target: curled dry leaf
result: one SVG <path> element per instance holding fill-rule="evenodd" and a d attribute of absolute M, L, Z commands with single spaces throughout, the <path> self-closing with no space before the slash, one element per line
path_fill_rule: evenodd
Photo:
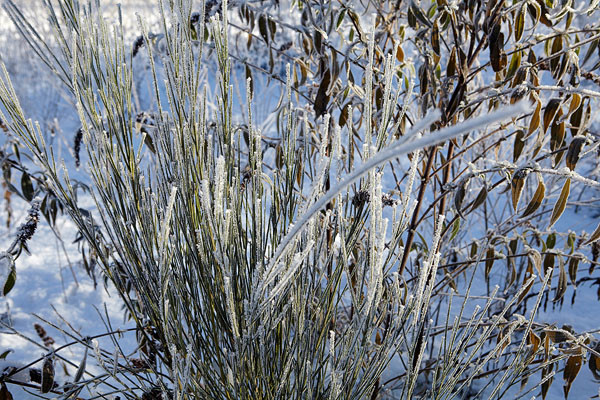
<path fill-rule="evenodd" d="M 554 267 L 554 263 L 556 254 L 554 250 L 550 251 L 547 251 L 544 258 L 543 263 L 543 274 L 545 277 L 548 273 L 552 274 Z"/>
<path fill-rule="evenodd" d="M 511 84 L 511 88 L 514 88 L 519 85 L 523 83 L 527 78 L 529 74 L 529 67 L 524 66 L 520 66 L 517 70 Z M 539 118 L 539 113 L 538 116 Z"/>
<path fill-rule="evenodd" d="M 516 132 L 513 148 L 513 162 L 515 162 L 516 163 L 520 156 L 524 148 L 525 144 L 524 137 L 525 139 L 525 134 L 523 130 L 520 130 Z"/>
<path fill-rule="evenodd" d="M 566 207 L 567 202 L 570 191 L 571 178 L 567 178 L 564 184 L 559 197 L 557 201 L 554 206 L 550 221 L 549 227 L 553 226 L 563 213 Z"/>
<path fill-rule="evenodd" d="M 494 247 L 490 247 L 486 252 L 485 272 L 485 276 L 486 280 L 487 281 L 495 260 L 495 251 Z"/>
<path fill-rule="evenodd" d="M 563 47 L 563 40 L 562 36 L 558 35 L 560 36 L 556 36 L 552 42 L 551 50 L 550 55 L 553 55 L 558 53 L 562 51 Z M 558 57 L 553 57 L 550 61 L 550 67 L 552 72 L 555 73 L 559 69 L 560 65 L 560 58 Z"/>
<path fill-rule="evenodd" d="M 561 255 L 557 254 L 556 256 L 559 262 L 559 276 L 555 294 L 553 301 L 554 302 L 561 300 L 566 292 L 567 288 L 567 276 L 564 265 L 564 262 Z"/>
<path fill-rule="evenodd" d="M 527 136 L 531 135 L 535 130 L 539 127 L 541 119 L 540 117 L 541 113 L 541 101 L 537 100 L 536 107 L 532 115 L 529 126 Z"/>
<path fill-rule="evenodd" d="M 543 127 L 544 133 L 546 133 L 550 125 L 555 118 L 558 110 L 561 103 L 561 99 L 557 98 L 552 98 L 548 103 L 544 111 L 543 122 Z"/>
<path fill-rule="evenodd" d="M 579 372 L 581 368 L 582 364 L 582 355 L 576 355 L 568 358 L 566 362 L 563 374 L 563 377 L 565 381 L 564 390 L 565 399 L 567 398 L 572 384 Z"/>
<path fill-rule="evenodd" d="M 579 131 L 581 131 L 582 124 L 583 120 L 585 106 L 583 101 L 585 99 L 584 97 L 578 107 L 578 108 L 571 113 L 569 110 L 570 116 L 570 120 L 569 118 L 571 133 L 575 137 Z"/>
<path fill-rule="evenodd" d="M 516 171 L 512 178 L 511 183 L 512 202 L 515 213 L 516 212 L 519 200 L 523 190 L 526 178 L 529 172 L 529 171 L 525 169 L 521 169 Z"/>
<path fill-rule="evenodd" d="M 517 42 L 520 40 L 523 34 L 524 29 L 525 17 L 525 10 L 527 6 L 525 2 L 519 9 L 516 16 L 515 20 L 514 37 Z"/>
<path fill-rule="evenodd" d="M 541 343 L 541 339 L 540 338 L 532 329 L 529 333 L 528 340 L 528 344 L 532 344 L 531 354 L 533 355 L 537 352 L 539 348 Z"/>
<path fill-rule="evenodd" d="M 571 100 L 568 113 L 567 114 L 568 117 L 572 115 L 580 106 L 582 102 L 582 97 L 581 95 L 577 93 L 573 93 L 571 96 Z"/>
<path fill-rule="evenodd" d="M 570 280 L 573 287 L 576 287 L 577 270 L 579 265 L 581 261 L 584 257 L 583 254 L 579 253 L 576 253 L 572 254 L 569 260 L 569 268 L 568 266 Z"/>
<path fill-rule="evenodd" d="M 544 199 L 545 195 L 545 185 L 543 179 L 540 174 L 538 177 L 538 184 L 537 188 L 535 192 L 523 213 L 522 212 L 521 218 L 527 217 L 536 211 L 541 205 Z"/>
<path fill-rule="evenodd" d="M 488 191 L 486 182 L 484 182 L 483 186 L 480 190 L 477 196 L 473 202 L 469 212 L 473 211 L 484 203 L 487 197 Z"/>
<path fill-rule="evenodd" d="M 42 368 L 42 372 L 41 393 L 47 393 L 53 388 L 54 384 L 55 368 L 54 370 L 53 358 L 52 356 L 48 356 L 44 358 L 44 363 Z"/>
<path fill-rule="evenodd" d="M 492 27 L 489 41 L 490 57 L 490 62 L 495 73 L 496 72 L 500 72 L 506 67 L 507 63 L 507 56 L 505 51 L 503 47 L 505 42 L 504 35 L 501 31 L 501 25 L 497 24 Z"/>
<path fill-rule="evenodd" d="M 324 72 L 323 78 L 321 82 L 315 99 L 314 104 L 315 117 L 317 118 L 325 114 L 329 100 L 328 89 L 330 84 L 331 74 L 329 69 Z"/>
<path fill-rule="evenodd" d="M 595 354 L 591 352 L 590 353 L 590 358 L 588 364 L 589 369 L 591 372 L 595 379 L 600 380 L 600 357 L 599 357 Z M 600 350 L 600 343 L 598 343 L 595 347 L 594 351 L 599 352 Z"/>
<path fill-rule="evenodd" d="M 557 344 L 566 342 L 568 340 L 574 340 L 575 338 L 571 333 L 564 329 L 558 329 L 553 327 L 543 330 L 546 336 L 552 343 Z"/>
<path fill-rule="evenodd" d="M 446 71 L 446 76 L 449 77 L 454 76 L 457 70 L 457 54 L 456 47 L 453 47 L 449 56 Z"/>
<path fill-rule="evenodd" d="M 574 170 L 577 163 L 579 159 L 580 153 L 586 141 L 586 138 L 582 136 L 577 136 L 572 139 L 567 152 L 566 161 L 567 166 L 570 170 Z"/>
<path fill-rule="evenodd" d="M 533 267 L 531 263 L 528 263 L 528 266 L 524 275 L 522 289 L 520 294 L 515 305 L 517 305 L 521 303 L 525 298 L 531 289 L 533 285 L 534 281 L 533 279 L 529 279 L 533 276 Z"/>
<path fill-rule="evenodd" d="M 549 375 L 552 373 L 552 372 L 554 368 L 554 363 L 551 363 L 542 369 L 542 379 L 544 379 L 550 376 L 549 378 L 542 383 L 541 387 L 542 395 L 542 399 L 546 399 L 549 388 L 553 381 L 553 377 Z"/>
<path fill-rule="evenodd" d="M 554 119 L 554 121 L 551 125 L 550 146 L 551 151 L 556 151 L 556 154 L 554 155 L 555 165 L 558 165 L 564 154 L 564 151 L 559 151 L 562 147 L 565 140 L 565 122 L 558 122 L 562 115 L 562 111 L 560 107 Z"/>
<path fill-rule="evenodd" d="M 511 331 L 508 325 L 503 329 L 501 329 L 497 335 L 496 340 L 496 358 L 499 358 L 502 354 L 503 353 L 505 348 L 511 343 Z"/>
<path fill-rule="evenodd" d="M 3 382 L 2 381 L 0 388 L 0 400 L 13 400 L 13 397 L 11 393 L 9 392 L 7 387 L 5 383 Z"/>
<path fill-rule="evenodd" d="M 431 40 L 432 48 L 437 55 L 439 56 L 441 55 L 440 48 L 440 44 L 439 29 L 437 21 L 434 21 L 433 26 L 431 32 Z"/>
<path fill-rule="evenodd" d="M 564 151 L 559 151 L 563 145 L 565 141 L 565 122 L 557 122 L 552 124 L 552 128 L 550 128 L 550 149 L 557 152 L 554 156 L 554 165 L 558 165 L 564 154 Z M 561 114 L 561 113 L 557 114 L 557 118 Z"/>
<path fill-rule="evenodd" d="M 535 249 L 530 249 L 527 254 L 528 258 L 529 261 L 536 270 L 538 272 L 538 276 L 542 276 L 542 272 L 541 268 L 542 264 L 542 257 L 539 251 Z"/>
<path fill-rule="evenodd" d="M 600 239 L 600 224 L 599 224 L 590 237 L 584 244 L 584 245 L 588 245 L 593 243 Z"/>
<path fill-rule="evenodd" d="M 464 200 L 466 193 L 466 188 L 470 180 L 470 178 L 466 178 L 462 180 L 459 183 L 454 196 L 454 205 L 459 216 L 464 219 L 464 217 L 461 210 L 462 208 L 462 204 Z"/>

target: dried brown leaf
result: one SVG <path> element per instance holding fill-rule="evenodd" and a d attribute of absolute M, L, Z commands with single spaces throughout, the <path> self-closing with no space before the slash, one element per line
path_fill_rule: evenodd
<path fill-rule="evenodd" d="M 531 331 L 529 333 L 528 339 L 528 343 L 532 345 L 532 354 L 535 354 L 538 350 L 540 346 L 541 342 L 540 338 L 535 332 Z"/>
<path fill-rule="evenodd" d="M 588 364 L 588 366 L 593 375 L 595 379 L 600 380 L 600 357 L 591 352 L 590 353 L 590 358 Z M 600 345 L 596 345 L 595 349 L 597 353 L 599 350 L 600 352 Z"/>
<path fill-rule="evenodd" d="M 464 200 L 466 193 L 466 188 L 470 180 L 470 178 L 466 178 L 468 179 L 464 179 L 459 183 L 454 196 L 454 205 L 456 209 L 456 210 L 460 217 L 464 218 L 464 217 L 461 210 L 462 210 L 462 204 Z"/>
<path fill-rule="evenodd" d="M 493 247 L 490 247 L 486 252 L 485 273 L 485 277 L 486 281 L 487 281 L 492 268 L 495 260 L 495 251 Z"/>
<path fill-rule="evenodd" d="M 581 368 L 583 360 L 582 359 L 582 355 L 575 355 L 577 356 L 572 356 L 567 359 L 564 370 L 563 375 L 565 381 L 564 390 L 565 399 L 567 399 L 571 386 L 573 382 L 577 376 Z"/>
<path fill-rule="evenodd" d="M 553 226 L 563 213 L 566 207 L 567 202 L 570 191 L 571 178 L 567 178 L 564 184 L 558 199 L 554 206 L 550 220 L 549 227 Z"/>
<path fill-rule="evenodd" d="M 558 35 L 560 36 L 556 36 L 552 42 L 551 50 L 549 55 L 554 55 L 562 51 L 563 47 L 563 40 L 562 36 Z M 551 70 L 553 73 L 553 76 L 558 70 L 560 66 L 560 57 L 555 57 L 550 60 L 550 64 Z"/>
<path fill-rule="evenodd" d="M 581 95 L 577 93 L 573 93 L 571 96 L 571 100 L 569 108 L 567 115 L 570 116 L 579 108 L 582 102 L 582 97 Z"/>
<path fill-rule="evenodd" d="M 525 181 L 529 171 L 525 169 L 521 169 L 516 171 L 512 178 L 511 183 L 512 203 L 514 211 L 516 212 L 519 200 L 521 196 L 524 187 Z"/>
<path fill-rule="evenodd" d="M 431 30 L 431 42 L 433 51 L 439 56 L 441 55 L 440 48 L 440 44 L 439 29 L 437 21 L 438 20 L 434 21 L 433 26 Z"/>
<path fill-rule="evenodd" d="M 586 141 L 586 138 L 582 136 L 577 136 L 572 139 L 567 152 L 566 161 L 567 166 L 570 170 L 574 170 L 579 159 L 581 151 Z"/>
<path fill-rule="evenodd" d="M 583 99 L 582 101 L 578 108 L 570 115 L 570 120 L 569 118 L 571 133 L 574 136 L 578 135 L 577 134 L 580 130 L 582 125 L 584 113 L 584 108 L 585 110 Z"/>
<path fill-rule="evenodd" d="M 539 276 L 543 275 L 542 274 L 541 265 L 542 267 L 542 257 L 539 251 L 535 249 L 530 249 L 528 252 L 528 257 L 529 261 L 532 265 L 537 271 Z"/>
<path fill-rule="evenodd" d="M 526 3 L 524 3 L 522 7 L 520 7 L 515 19 L 515 24 L 514 33 L 515 41 L 518 42 L 521 38 L 523 34 L 524 29 L 525 17 L 525 13 Z"/>
<path fill-rule="evenodd" d="M 47 393 L 53 388 L 54 384 L 55 369 L 54 368 L 53 357 L 47 355 L 44 359 L 42 370 L 42 380 L 40 389 L 42 393 Z"/>
<path fill-rule="evenodd" d="M 546 275 L 547 274 L 552 274 L 554 268 L 555 252 L 553 251 L 547 251 L 544 257 L 543 264 L 543 273 L 545 277 Z"/>
<path fill-rule="evenodd" d="M 529 126 L 528 132 L 528 136 L 530 135 L 539 127 L 541 119 L 540 117 L 541 113 L 541 102 L 537 100 L 537 104 L 534 112 L 532 115 Z"/>
<path fill-rule="evenodd" d="M 477 196 L 473 202 L 469 212 L 473 211 L 484 203 L 487 197 L 488 191 L 487 186 L 484 181 L 484 184 Z"/>
<path fill-rule="evenodd" d="M 329 100 L 328 90 L 330 82 L 331 75 L 329 69 L 327 69 L 324 74 L 317 93 L 314 103 L 314 108 L 316 119 L 325 114 Z"/>
<path fill-rule="evenodd" d="M 527 217 L 536 211 L 541 205 L 544 199 L 545 195 L 545 185 L 543 179 L 540 174 L 538 177 L 538 184 L 537 188 L 535 192 L 523 213 L 522 212 L 521 218 Z"/>
<path fill-rule="evenodd" d="M 13 400 L 13 397 L 11 393 L 4 382 L 2 382 L 0 388 L 0 400 Z"/>
<path fill-rule="evenodd" d="M 586 245 L 587 245 L 592 243 L 596 241 L 600 238 L 600 223 L 595 230 L 591 235 L 589 239 L 583 244 Z"/>
<path fill-rule="evenodd" d="M 564 262 L 561 255 L 557 254 L 556 256 L 559 261 L 559 276 L 555 294 L 553 301 L 554 302 L 561 300 L 566 292 L 567 288 L 567 276 L 564 265 Z"/>
<path fill-rule="evenodd" d="M 399 63 L 403 63 L 405 55 L 404 54 L 402 47 L 399 45 L 398 44 L 396 51 L 396 59 L 397 59 Z"/>
<path fill-rule="evenodd" d="M 522 289 L 516 303 L 514 304 L 516 305 L 520 304 L 525 298 L 533 286 L 534 280 L 528 280 L 532 277 L 533 273 L 533 267 L 529 264 L 527 270 L 524 275 Z"/>
<path fill-rule="evenodd" d="M 446 70 L 446 76 L 448 77 L 453 76 L 456 74 L 457 68 L 457 58 L 456 49 L 457 48 L 453 47 L 449 56 L 448 62 Z"/>
<path fill-rule="evenodd" d="M 568 266 L 570 280 L 572 285 L 576 288 L 577 274 L 578 267 L 581 261 L 584 257 L 583 254 L 579 253 L 576 253 L 572 254 L 569 260 L 569 268 Z"/>
<path fill-rule="evenodd" d="M 548 391 L 553 381 L 553 377 L 550 377 L 550 378 L 543 382 L 541 386 L 542 395 L 542 399 L 545 400 L 547 396 Z M 542 369 L 542 373 L 541 374 L 543 379 L 550 375 L 554 367 L 554 363 L 552 363 Z"/>
<path fill-rule="evenodd" d="M 561 99 L 557 98 L 552 98 L 548 103 L 544 111 L 543 121 L 543 125 L 544 133 L 546 133 L 551 123 L 554 119 L 556 115 L 561 103 Z"/>
<path fill-rule="evenodd" d="M 513 162 L 516 163 L 516 162 L 519 158 L 523 150 L 525 145 L 525 141 L 524 140 L 525 134 L 523 130 L 520 130 L 516 132 L 513 148 Z"/>

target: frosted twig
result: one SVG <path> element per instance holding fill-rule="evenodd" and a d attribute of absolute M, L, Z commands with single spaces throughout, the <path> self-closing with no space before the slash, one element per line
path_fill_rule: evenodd
<path fill-rule="evenodd" d="M 575 93 L 587 96 L 593 97 L 600 98 L 600 92 L 594 91 L 589 89 L 558 86 L 535 85 L 529 84 L 526 86 L 530 89 L 535 90 L 554 91 L 568 93 L 570 94 Z"/>

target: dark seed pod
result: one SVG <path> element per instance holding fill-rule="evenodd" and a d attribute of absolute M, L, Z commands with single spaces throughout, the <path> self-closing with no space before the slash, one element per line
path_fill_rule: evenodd
<path fill-rule="evenodd" d="M 36 323 L 35 325 L 34 323 L 34 328 L 39 337 L 41 338 L 45 346 L 49 347 L 56 343 L 55 342 L 53 338 L 49 336 L 48 335 L 44 328 L 40 325 Z"/>
<path fill-rule="evenodd" d="M 17 239 L 23 247 L 29 239 L 33 236 L 37 228 L 39 221 L 39 215 L 40 203 L 37 199 L 31 202 L 31 206 L 28 217 L 26 222 L 20 226 L 17 232 Z"/>
<path fill-rule="evenodd" d="M 135 40 L 132 47 L 132 57 L 135 57 L 139 51 L 140 48 L 143 47 L 144 43 L 144 37 L 141 35 L 135 39 Z"/>
<path fill-rule="evenodd" d="M 363 205 L 370 200 L 370 195 L 368 191 L 364 190 L 362 190 L 355 194 L 355 195 L 352 200 L 352 204 L 357 208 L 361 207 Z"/>
<path fill-rule="evenodd" d="M 74 139 L 74 154 L 76 167 L 80 167 L 80 152 L 83 135 L 82 129 L 80 127 L 76 133 Z"/>
<path fill-rule="evenodd" d="M 393 199 L 391 195 L 386 193 L 385 192 L 382 196 L 382 204 L 385 206 L 394 206 L 397 202 L 397 200 Z"/>

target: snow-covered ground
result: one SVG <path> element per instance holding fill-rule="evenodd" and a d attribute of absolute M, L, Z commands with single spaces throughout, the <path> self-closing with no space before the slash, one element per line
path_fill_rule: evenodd
<path fill-rule="evenodd" d="M 71 334 L 78 338 L 97 335 L 109 331 L 103 321 L 108 317 L 114 330 L 131 328 L 132 324 L 124 323 L 122 304 L 115 290 L 110 285 L 105 289 L 101 281 L 95 289 L 93 280 L 87 275 L 79 264 L 81 258 L 73 241 L 76 229 L 70 221 L 63 217 L 57 225 L 63 234 L 66 254 L 47 223 L 41 223 L 29 244 L 31 255 L 23 255 L 17 261 L 17 270 L 18 278 L 15 286 L 8 296 L 0 299 L 0 311 L 9 313 L 12 327 L 21 334 L 16 334 L 7 329 L 0 329 L 0 348 L 2 352 L 11 349 L 4 365 L 24 365 L 48 353 L 39 347 L 43 342 L 34 329 L 34 324 L 40 324 L 55 341 L 54 348 L 73 342 Z M 73 345 L 57 353 L 76 363 L 83 359 L 84 349 L 82 345 Z M 28 207 L 23 200 L 14 205 L 16 221 L 23 221 Z M 8 232 L 5 231 L 0 239 L 0 248 L 7 248 L 15 234 L 14 229 Z M 126 334 L 122 343 L 124 349 L 135 350 L 135 335 Z M 37 398 L 21 392 L 18 387 L 11 385 L 10 389 L 16 399 Z M 63 382 L 69 379 L 62 368 L 57 367 L 57 382 Z M 67 334 L 61 333 L 36 317 L 38 316 L 65 330 Z M 71 380 L 79 365 L 65 365 Z M 105 349 L 115 350 L 107 340 L 100 341 Z M 97 371 L 93 362 L 88 362 L 88 371 Z M 2 212 L 0 224 L 5 227 L 5 216 Z M 32 367 L 41 368 L 41 361 Z M 71 264 L 67 260 L 67 254 Z"/>

